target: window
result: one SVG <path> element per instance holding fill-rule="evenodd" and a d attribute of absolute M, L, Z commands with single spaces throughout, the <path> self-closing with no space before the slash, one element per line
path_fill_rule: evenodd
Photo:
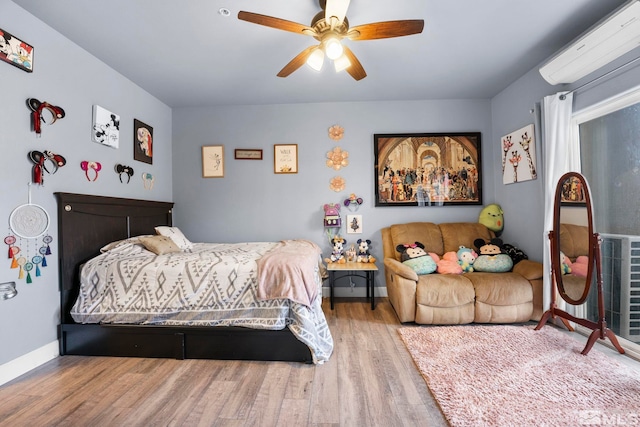
<path fill-rule="evenodd" d="M 640 89 L 620 95 L 574 115 L 574 136 L 579 138 L 582 173 L 588 180 L 592 195 L 595 229 L 602 237 L 602 261 L 603 285 L 607 323 L 620 339 L 623 346 L 635 352 L 640 352 L 640 283 Z M 595 298 L 585 303 L 586 317 L 596 321 L 594 314 L 597 310 L 597 302 Z"/>

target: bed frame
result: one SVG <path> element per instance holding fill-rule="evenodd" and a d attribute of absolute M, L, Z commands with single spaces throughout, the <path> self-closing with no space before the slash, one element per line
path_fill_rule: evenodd
<path fill-rule="evenodd" d="M 154 227 L 161 225 L 172 225 L 172 213 L 173 203 L 66 193 L 57 192 L 59 257 L 61 323 L 59 329 L 60 355 L 73 355 L 209 359 L 313 362 L 309 348 L 295 337 L 287 328 L 277 331 L 252 329 L 237 327 L 187 327 L 171 326 L 78 324 L 71 317 L 70 310 L 79 292 L 79 269 L 82 264 L 99 253 L 101 247 L 110 242 L 142 234 L 155 234 Z"/>

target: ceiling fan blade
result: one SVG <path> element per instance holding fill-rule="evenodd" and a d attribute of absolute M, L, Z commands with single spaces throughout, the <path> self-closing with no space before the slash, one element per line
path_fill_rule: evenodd
<path fill-rule="evenodd" d="M 422 33 L 424 26 L 424 20 L 399 20 L 395 21 L 390 21 L 371 23 L 353 27 L 348 32 L 346 37 L 352 40 L 358 41 L 398 37 Z"/>
<path fill-rule="evenodd" d="M 315 31 L 311 28 L 309 26 L 286 20 L 269 16 L 243 11 L 238 12 L 238 19 L 257 24 L 277 29 L 301 34 L 305 34 L 305 31 L 315 33 Z"/>
<path fill-rule="evenodd" d="M 308 58 L 311 54 L 318 46 L 310 46 L 304 50 L 291 60 L 277 75 L 279 77 L 287 77 L 292 73 L 305 64 Z"/>
<path fill-rule="evenodd" d="M 330 24 L 331 18 L 332 16 L 336 17 L 339 23 L 343 22 L 347 12 L 350 2 L 350 0 L 326 0 L 325 11 L 325 19 L 328 24 Z"/>
<path fill-rule="evenodd" d="M 344 53 L 347 57 L 352 64 L 345 70 L 357 81 L 358 81 L 366 77 L 366 73 L 363 67 L 360 62 L 350 49 L 346 46 L 343 46 L 344 50 Z"/>

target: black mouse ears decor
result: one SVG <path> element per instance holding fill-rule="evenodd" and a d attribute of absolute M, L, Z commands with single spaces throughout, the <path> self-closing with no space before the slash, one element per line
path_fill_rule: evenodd
<path fill-rule="evenodd" d="M 123 165 L 121 164 L 116 164 L 115 167 L 115 171 L 119 176 L 120 182 L 128 184 L 130 180 L 134 173 L 134 169 L 132 167 Z M 127 175 L 126 182 L 123 179 L 123 175 Z"/>
<path fill-rule="evenodd" d="M 32 177 L 33 183 L 41 185 L 43 184 L 43 173 L 54 174 L 56 173 L 58 169 L 66 164 L 66 159 L 62 156 L 46 149 L 44 152 L 38 151 L 30 151 L 28 154 L 29 159 L 34 163 Z"/>
<path fill-rule="evenodd" d="M 27 105 L 32 112 L 32 122 L 33 130 L 36 132 L 37 136 L 41 136 L 41 123 L 49 124 L 50 125 L 56 122 L 56 121 L 65 117 L 65 112 L 63 108 L 50 104 L 46 102 L 42 102 L 34 98 L 27 99 Z"/>

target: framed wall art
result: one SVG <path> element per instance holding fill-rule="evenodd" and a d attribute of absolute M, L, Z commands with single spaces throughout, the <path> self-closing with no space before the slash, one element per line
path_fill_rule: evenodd
<path fill-rule="evenodd" d="M 346 227 L 348 234 L 362 234 L 362 215 L 355 215 L 349 214 L 346 218 L 347 222 Z"/>
<path fill-rule="evenodd" d="M 482 205 L 481 150 L 481 134 L 477 132 L 450 132 L 439 133 L 374 134 L 374 147 L 375 161 L 374 168 L 375 206 L 434 206 L 457 205 Z"/>
<path fill-rule="evenodd" d="M 234 154 L 234 159 L 245 160 L 263 160 L 263 149 L 235 149 Z"/>
<path fill-rule="evenodd" d="M 274 146 L 274 173 L 279 174 L 293 174 L 298 173 L 298 144 L 290 144 L 274 145 Z"/>
<path fill-rule="evenodd" d="M 150 126 L 134 118 L 134 160 L 136 160 L 150 164 L 153 164 L 153 128 Z"/>
<path fill-rule="evenodd" d="M 534 125 L 531 124 L 502 137 L 501 141 L 502 149 L 502 164 L 503 184 L 508 184 L 537 179 L 535 148 Z"/>
<path fill-rule="evenodd" d="M 224 147 L 221 145 L 216 145 L 212 146 L 202 146 L 202 172 L 203 178 L 220 178 L 224 177 Z"/>
<path fill-rule="evenodd" d="M 33 72 L 33 66 L 34 48 L 29 44 L 17 38 L 8 32 L 0 28 L 0 60 L 4 61 L 21 69 L 27 72 Z"/>
<path fill-rule="evenodd" d="M 93 105 L 93 117 L 92 140 L 98 143 L 114 148 L 119 148 L 120 116 L 98 105 Z"/>

